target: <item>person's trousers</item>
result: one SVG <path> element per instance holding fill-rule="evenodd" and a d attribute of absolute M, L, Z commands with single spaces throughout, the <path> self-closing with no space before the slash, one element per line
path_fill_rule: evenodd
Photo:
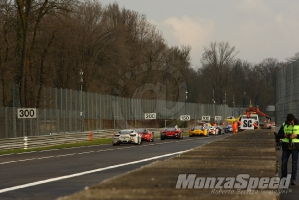
<path fill-rule="evenodd" d="M 297 175 L 298 161 L 298 150 L 286 150 L 284 149 L 282 153 L 281 164 L 281 178 L 283 177 L 287 177 L 287 170 L 288 160 L 290 156 L 291 154 L 292 156 L 292 169 L 291 178 L 292 180 L 296 180 Z"/>

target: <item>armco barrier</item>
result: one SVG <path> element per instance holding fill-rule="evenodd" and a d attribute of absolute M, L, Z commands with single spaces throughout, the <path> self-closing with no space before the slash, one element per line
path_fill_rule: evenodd
<path fill-rule="evenodd" d="M 50 146 L 62 144 L 72 143 L 86 141 L 90 141 L 90 130 L 89 132 L 77 133 L 68 133 L 54 134 L 38 136 L 29 136 L 14 138 L 4 139 L 0 140 L 0 150 L 21 149 L 26 149 L 40 147 Z M 92 132 L 92 138 L 94 139 L 105 138 L 111 138 L 112 136 L 117 130 L 111 129 L 113 130 L 97 130 Z"/>
<path fill-rule="evenodd" d="M 186 199 L 190 200 L 197 199 L 240 199 L 244 200 L 249 199 L 257 199 L 264 200 L 279 199 L 275 189 L 257 189 L 249 191 L 245 189 L 205 189 L 185 188 L 175 189 L 179 174 L 196 174 L 196 177 L 235 177 L 239 174 L 248 174 L 252 177 L 273 177 L 277 176 L 277 156 L 274 144 L 273 133 L 269 130 L 251 130 L 242 132 L 235 135 L 229 136 L 221 140 L 198 147 L 172 158 L 162 161 L 158 161 L 133 171 L 102 182 L 97 185 L 86 187 L 86 190 L 67 196 L 58 198 L 58 200 L 100 199 L 107 200 L 117 199 L 121 200 L 126 199 L 134 200 L 147 199 L 165 199 L 169 200 Z"/>
<path fill-rule="evenodd" d="M 97 130 L 85 132 L 73 133 L 59 133 L 61 134 L 54 133 L 49 135 L 35 136 L 28 136 L 15 138 L 1 139 L 0 142 L 0 151 L 2 150 L 19 149 L 27 149 L 40 147 L 44 147 L 62 144 L 73 143 L 85 141 L 90 141 L 93 139 L 108 138 L 112 138 L 113 134 L 117 133 L 120 129 L 107 129 L 105 130 Z M 162 129 L 161 128 L 159 129 L 149 129 L 152 131 L 157 135 L 159 135 L 159 134 Z M 188 131 L 187 129 L 184 131 Z"/>

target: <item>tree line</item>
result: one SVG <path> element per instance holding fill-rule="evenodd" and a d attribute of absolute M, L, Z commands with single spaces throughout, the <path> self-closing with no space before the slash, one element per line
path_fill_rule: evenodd
<path fill-rule="evenodd" d="M 111 94 L 120 77 L 134 67 L 147 63 L 159 62 L 167 63 L 176 68 L 182 73 L 187 84 L 188 102 L 205 103 L 228 104 L 230 107 L 240 105 L 244 97 L 254 105 L 259 105 L 262 109 L 266 106 L 275 104 L 275 87 L 276 71 L 287 64 L 279 62 L 273 58 L 266 58 L 263 62 L 256 64 L 238 59 L 236 49 L 227 42 L 211 42 L 209 46 L 204 48 L 204 53 L 200 56 L 202 66 L 198 68 L 193 68 L 190 57 L 191 47 L 187 45 L 177 46 L 169 46 L 163 35 L 154 25 L 147 21 L 146 16 L 135 11 L 120 7 L 117 3 L 102 5 L 100 1 L 52 0 L 0 0 L 0 88 L 2 99 L 2 106 L 7 107 L 12 106 L 13 95 L 11 84 L 18 85 L 19 102 L 21 107 L 41 107 L 44 87 L 64 88 L 78 90 L 80 89 L 80 70 L 84 72 L 83 90 L 89 92 Z M 131 98 L 137 87 L 147 83 L 155 84 L 159 82 L 167 86 L 166 100 L 177 101 L 179 93 L 174 78 L 168 73 L 147 70 L 143 75 L 135 76 L 122 88 L 121 96 Z M 154 91 L 146 91 L 141 98 L 156 98 Z"/>

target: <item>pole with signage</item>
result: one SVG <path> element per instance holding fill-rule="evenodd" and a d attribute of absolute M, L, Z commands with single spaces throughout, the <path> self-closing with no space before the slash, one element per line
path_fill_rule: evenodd
<path fill-rule="evenodd" d="M 79 73 L 81 77 L 80 78 L 80 114 L 81 126 L 80 128 L 82 133 L 84 131 L 83 124 L 83 73 L 82 68 L 80 72 L 81 73 Z"/>
<path fill-rule="evenodd" d="M 36 113 L 36 108 L 20 108 L 18 109 L 17 110 L 17 117 L 18 119 L 22 119 L 23 125 L 22 130 L 23 128 L 24 144 L 24 149 L 27 149 L 28 147 L 28 140 L 27 133 L 25 136 L 25 125 L 24 120 L 26 119 L 30 119 L 30 120 L 34 118 L 36 118 L 37 112 Z"/>

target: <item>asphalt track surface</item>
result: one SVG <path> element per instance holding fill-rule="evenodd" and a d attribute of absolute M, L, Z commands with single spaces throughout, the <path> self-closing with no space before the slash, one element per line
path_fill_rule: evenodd
<path fill-rule="evenodd" d="M 172 139 L 161 140 L 157 139 L 153 142 L 145 142 L 141 145 L 129 145 L 129 144 L 117 146 L 107 145 L 96 145 L 88 147 L 73 148 L 57 150 L 6 155 L 0 156 L 0 175 L 1 179 L 0 186 L 0 199 L 20 199 L 29 200 L 41 199 L 45 200 L 52 199 L 72 194 L 83 189 L 87 186 L 97 184 L 105 180 L 141 167 L 155 161 L 167 159 L 194 148 L 226 137 L 232 134 L 221 135 L 206 137 L 186 137 L 182 140 Z"/>

